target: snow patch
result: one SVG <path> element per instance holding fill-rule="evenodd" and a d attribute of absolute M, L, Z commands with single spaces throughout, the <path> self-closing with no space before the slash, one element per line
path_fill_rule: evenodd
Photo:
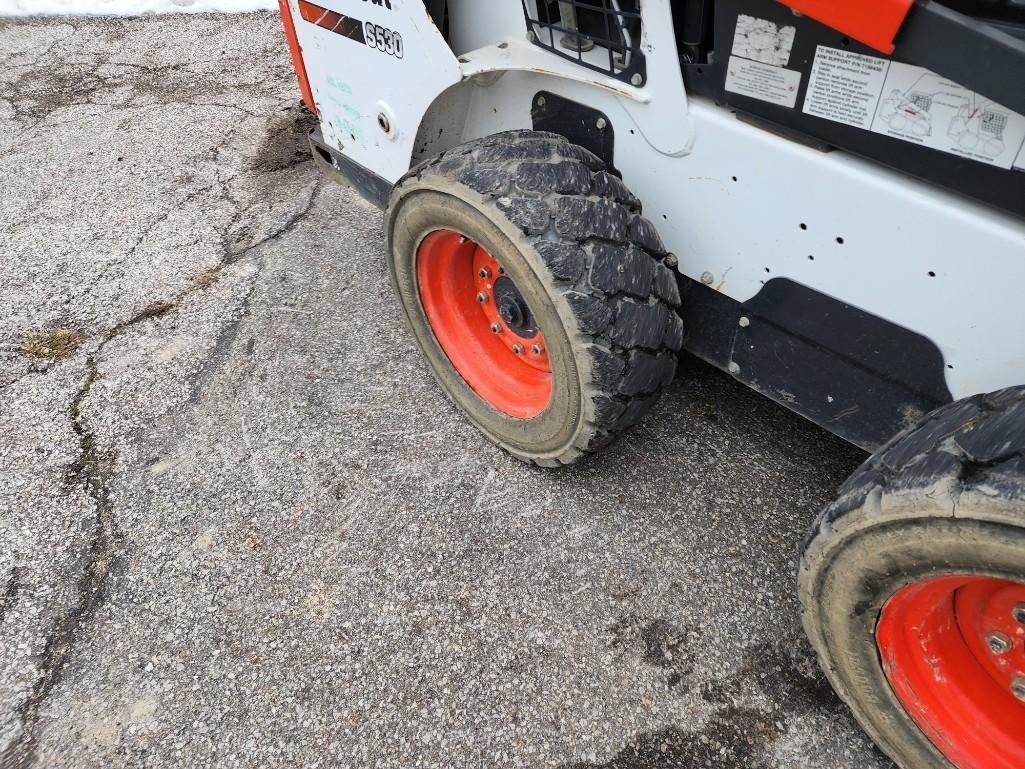
<path fill-rule="evenodd" d="M 245 12 L 278 8 L 276 0 L 0 0 L 0 16 L 45 15 L 96 15 L 131 16 L 168 13 Z"/>

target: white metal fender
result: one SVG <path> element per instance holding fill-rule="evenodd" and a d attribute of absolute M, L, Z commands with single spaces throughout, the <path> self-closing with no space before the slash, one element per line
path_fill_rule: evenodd
<path fill-rule="evenodd" d="M 420 120 L 437 95 L 464 77 L 457 59 L 434 24 L 422 0 L 392 0 L 388 3 L 363 0 L 316 0 L 315 6 L 344 16 L 354 24 L 337 26 L 333 30 L 304 19 L 299 10 L 300 0 L 288 0 L 326 143 L 393 183 L 407 171 Z M 353 30 L 358 25 L 360 33 L 341 34 L 339 30 Z"/>

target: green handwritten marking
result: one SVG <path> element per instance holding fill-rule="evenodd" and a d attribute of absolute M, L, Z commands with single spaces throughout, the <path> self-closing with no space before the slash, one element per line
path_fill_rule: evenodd
<path fill-rule="evenodd" d="M 327 77 L 327 81 L 329 85 L 343 93 L 349 94 L 353 94 L 352 87 L 347 82 L 336 80 L 330 73 Z"/>
<path fill-rule="evenodd" d="M 329 94 L 328 99 L 336 106 L 353 119 L 358 120 L 362 119 L 363 117 L 362 113 L 348 102 L 342 100 L 333 94 Z"/>
<path fill-rule="evenodd" d="M 331 121 L 336 130 L 355 137 L 356 141 L 362 142 L 362 132 L 360 128 L 347 119 L 336 114 L 332 114 Z"/>

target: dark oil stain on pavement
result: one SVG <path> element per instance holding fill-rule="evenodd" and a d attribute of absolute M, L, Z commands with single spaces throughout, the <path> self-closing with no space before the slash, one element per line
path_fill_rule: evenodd
<path fill-rule="evenodd" d="M 652 619 L 630 615 L 615 622 L 608 630 L 612 637 L 611 648 L 636 652 L 647 665 L 667 670 L 667 686 L 680 692 L 688 691 L 685 680 L 693 671 L 693 658 L 687 645 L 688 635 L 695 633 L 685 628 L 680 628 L 661 618 Z"/>
<path fill-rule="evenodd" d="M 824 678 L 810 663 L 804 665 L 788 651 L 771 644 L 757 644 L 747 649 L 743 662 L 735 672 L 725 678 L 702 683 L 698 691 L 704 701 L 718 708 L 700 729 L 690 730 L 674 726 L 661 730 L 637 734 L 608 761 L 601 763 L 582 762 L 563 765 L 563 769 L 772 769 L 772 747 L 787 731 L 787 715 L 836 715 L 842 712 L 843 705 Z M 683 630 L 662 619 L 647 619 L 628 616 L 608 628 L 613 637 L 612 648 L 631 650 L 650 666 L 669 670 L 667 685 L 681 693 L 687 690 L 686 677 L 693 672 L 696 650 L 700 645 L 700 633 L 695 630 Z M 739 697 L 761 694 L 771 703 L 779 703 L 780 709 L 734 704 Z M 805 672 L 804 666 L 816 673 Z"/>

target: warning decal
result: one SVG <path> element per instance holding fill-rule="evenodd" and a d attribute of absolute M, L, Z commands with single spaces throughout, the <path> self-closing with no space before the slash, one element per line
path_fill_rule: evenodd
<path fill-rule="evenodd" d="M 759 63 L 731 55 L 728 64 L 725 90 L 791 108 L 795 107 L 801 76 L 801 72 Z"/>
<path fill-rule="evenodd" d="M 887 60 L 819 46 L 813 65 L 803 109 L 805 113 L 865 129 L 870 128 L 887 72 Z"/>
<path fill-rule="evenodd" d="M 823 46 L 818 46 L 803 107 L 805 113 L 1007 169 L 1020 164 L 1025 142 L 1025 117 L 924 68 Z"/>
<path fill-rule="evenodd" d="M 793 26 L 781 27 L 770 21 L 741 14 L 738 16 L 732 50 L 734 55 L 771 65 L 784 67 L 788 64 L 797 29 Z"/>
<path fill-rule="evenodd" d="M 738 16 L 725 85 L 726 91 L 794 109 L 801 80 L 801 71 L 787 69 L 797 29 L 793 26 L 781 27 L 770 21 L 742 14 Z"/>

